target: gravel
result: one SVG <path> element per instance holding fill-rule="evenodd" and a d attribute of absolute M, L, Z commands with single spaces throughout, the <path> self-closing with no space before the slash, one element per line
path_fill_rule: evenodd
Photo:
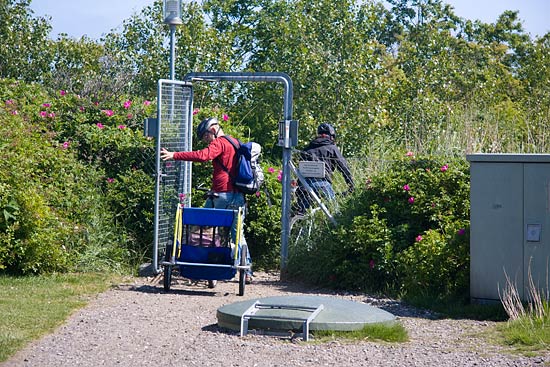
<path fill-rule="evenodd" d="M 488 343 L 481 334 L 493 327 L 494 323 L 469 320 L 439 319 L 429 312 L 412 308 L 393 300 L 370 297 L 364 294 L 338 294 L 280 281 L 277 274 L 257 273 L 253 284 L 247 286 L 244 298 L 237 296 L 238 284 L 236 280 L 219 282 L 215 289 L 208 289 L 206 283 L 191 284 L 187 280 L 174 278 L 171 292 L 164 292 L 160 278 L 133 278 L 131 283 L 122 284 L 93 298 L 86 307 L 78 311 L 53 333 L 33 343 L 1 366 L 143 366 L 147 365 L 172 366 L 408 366 L 550 366 L 550 352 L 543 352 L 535 357 L 520 356 L 502 347 Z M 408 331 L 410 340 L 404 343 L 392 343 L 364 341 L 349 341 L 305 342 L 298 338 L 249 334 L 241 339 L 238 332 L 217 328 L 216 310 L 221 306 L 247 299 L 298 294 L 330 296 L 370 304 L 393 313 Z"/>

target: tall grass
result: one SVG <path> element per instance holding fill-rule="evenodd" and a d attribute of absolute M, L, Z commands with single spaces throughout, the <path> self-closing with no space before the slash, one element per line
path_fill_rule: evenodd
<path fill-rule="evenodd" d="M 522 301 L 517 287 L 510 279 L 505 272 L 506 282 L 502 294 L 499 287 L 499 297 L 504 308 L 509 317 L 509 321 L 500 328 L 505 343 L 516 346 L 521 350 L 533 351 L 534 350 L 547 350 L 550 346 L 550 300 L 548 283 L 545 290 L 536 286 L 533 280 L 531 270 L 531 266 L 528 267 L 528 294 L 526 303 Z M 548 280 L 548 265 L 547 267 L 546 279 Z"/>

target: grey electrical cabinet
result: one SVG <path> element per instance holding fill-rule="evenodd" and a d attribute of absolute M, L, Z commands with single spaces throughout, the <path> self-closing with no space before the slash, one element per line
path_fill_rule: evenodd
<path fill-rule="evenodd" d="M 470 164 L 470 178 L 471 182 L 470 197 L 470 294 L 472 301 L 482 301 L 499 300 L 499 288 L 501 293 L 506 286 L 506 275 L 516 287 L 521 299 L 525 301 L 529 301 L 529 271 L 534 284 L 546 296 L 549 284 L 550 238 L 550 155 L 544 154 L 471 154 L 466 156 Z"/>

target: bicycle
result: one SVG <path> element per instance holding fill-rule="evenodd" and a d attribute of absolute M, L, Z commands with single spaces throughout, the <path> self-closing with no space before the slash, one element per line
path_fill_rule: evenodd
<path fill-rule="evenodd" d="M 290 166 L 297 179 L 294 183 L 293 193 L 295 197 L 298 189 L 298 181 L 301 185 L 302 195 L 306 195 L 313 200 L 308 201 L 310 206 L 305 210 L 296 210 L 295 214 L 291 216 L 289 225 L 290 229 L 289 245 L 293 247 L 299 247 L 308 249 L 312 248 L 309 240 L 313 231 L 318 230 L 318 226 L 325 223 L 323 219 L 327 220 L 333 225 L 337 224 L 335 220 L 328 209 L 319 196 L 307 182 L 305 178 L 291 161 Z M 320 211 L 325 215 L 321 218 L 318 214 Z M 311 205 L 314 202 L 314 206 Z"/>

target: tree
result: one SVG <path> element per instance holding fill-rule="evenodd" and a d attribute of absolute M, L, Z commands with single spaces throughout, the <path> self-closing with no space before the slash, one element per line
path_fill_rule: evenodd
<path fill-rule="evenodd" d="M 22 79 L 28 81 L 42 81 L 44 75 L 48 73 L 53 54 L 52 49 L 52 42 L 47 38 L 51 28 L 46 17 L 34 18 L 32 10 L 29 8 L 30 0 L 0 0 L 0 36 L 3 45 L 0 49 L 0 77 Z"/>

